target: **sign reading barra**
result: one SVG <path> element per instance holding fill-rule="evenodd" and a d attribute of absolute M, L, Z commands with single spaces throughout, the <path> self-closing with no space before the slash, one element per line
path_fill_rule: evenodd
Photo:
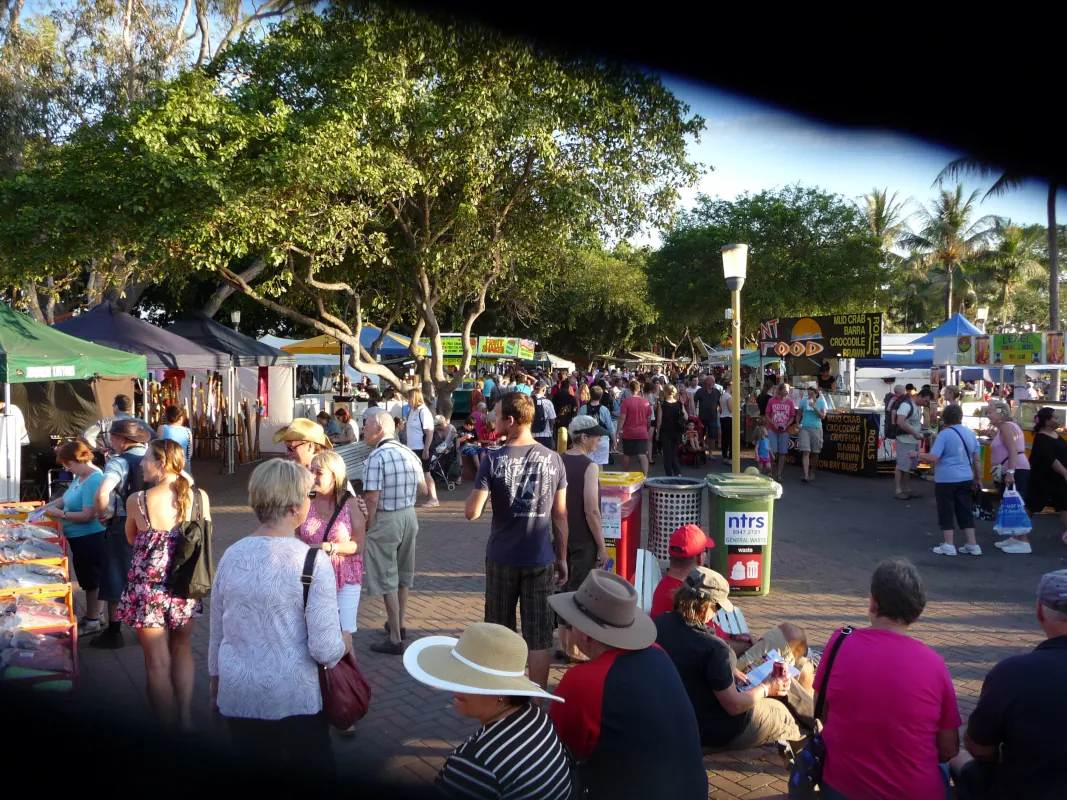
<path fill-rule="evenodd" d="M 805 356 L 810 357 L 881 358 L 882 312 L 866 313 L 794 318 L 779 318 L 763 321 L 760 325 L 760 351 L 764 357 Z"/>
<path fill-rule="evenodd" d="M 874 477 L 878 475 L 878 417 L 873 414 L 829 414 L 823 423 L 824 441 L 819 457 L 818 469 L 841 473 Z M 791 436 L 787 462 L 801 464 L 801 458 L 796 437 Z"/>

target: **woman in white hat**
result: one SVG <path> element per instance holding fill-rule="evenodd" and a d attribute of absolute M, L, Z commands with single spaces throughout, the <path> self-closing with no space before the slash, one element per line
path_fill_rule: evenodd
<path fill-rule="evenodd" d="M 572 795 L 572 772 L 570 760 L 548 715 L 531 702 L 531 698 L 559 700 L 525 677 L 528 647 L 520 635 L 500 625 L 477 622 L 466 629 L 459 639 L 442 636 L 424 637 L 408 647 L 403 657 L 406 670 L 418 681 L 431 687 L 453 692 L 457 713 L 477 719 L 482 726 L 450 755 L 436 778 L 436 787 L 449 797 L 522 797 L 531 800 L 564 800 Z"/>

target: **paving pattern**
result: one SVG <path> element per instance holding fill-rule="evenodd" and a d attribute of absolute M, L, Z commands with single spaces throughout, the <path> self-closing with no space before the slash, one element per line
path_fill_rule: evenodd
<path fill-rule="evenodd" d="M 905 554 L 920 567 L 930 595 L 926 612 L 913 628 L 914 634 L 942 654 L 952 673 L 964 721 L 974 706 L 985 674 L 999 659 L 1031 649 L 1043 637 L 1033 617 L 1034 588 L 1041 573 L 1067 566 L 1067 554 L 1052 516 L 1037 519 L 1033 556 L 1008 556 L 995 549 L 989 523 L 980 523 L 979 538 L 985 556 L 936 557 L 929 549 L 939 542 L 931 484 L 922 500 L 903 502 L 892 499 L 892 481 L 823 474 L 811 485 L 800 484 L 798 469 L 791 468 L 784 477 L 785 494 L 776 506 L 771 595 L 743 601 L 744 612 L 756 634 L 787 619 L 804 626 L 811 643 L 821 646 L 834 629 L 844 624 L 865 624 L 869 573 L 882 557 Z M 399 781 L 431 781 L 446 757 L 477 725 L 453 712 L 450 695 L 424 687 L 408 677 L 399 658 L 370 652 L 369 645 L 380 638 L 385 616 L 381 598 L 365 598 L 360 605 L 357 658 L 374 688 L 373 708 L 353 738 L 334 737 L 336 757 L 343 767 L 380 774 Z M 466 483 L 453 493 L 441 491 L 441 507 L 420 511 L 416 583 L 408 609 L 409 638 L 442 634 L 457 635 L 469 624 L 482 619 L 487 519 L 471 524 L 463 518 L 463 503 L 470 489 Z M 130 631 L 126 632 L 127 647 L 113 652 L 82 647 L 80 693 L 133 717 L 148 716 L 142 653 Z M 750 798 L 784 796 L 786 774 L 772 748 L 708 756 L 709 798 Z M 215 555 L 256 527 L 244 494 L 250 467 L 240 467 L 236 476 L 217 475 L 217 463 L 196 463 L 198 480 L 211 496 L 215 526 Z M 192 636 L 198 673 L 194 716 L 207 735 L 221 735 L 209 722 L 207 678 L 208 608 Z M 551 679 L 554 686 L 563 671 L 554 667 Z"/>

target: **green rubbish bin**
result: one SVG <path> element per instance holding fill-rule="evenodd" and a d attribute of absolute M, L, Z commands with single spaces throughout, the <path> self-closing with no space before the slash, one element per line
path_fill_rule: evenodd
<path fill-rule="evenodd" d="M 715 544 L 710 554 L 712 568 L 727 579 L 733 596 L 764 596 L 770 592 L 771 557 L 774 501 L 782 495 L 782 486 L 771 479 L 761 475 L 722 473 L 706 475 L 709 492 L 710 509 L 708 530 Z"/>

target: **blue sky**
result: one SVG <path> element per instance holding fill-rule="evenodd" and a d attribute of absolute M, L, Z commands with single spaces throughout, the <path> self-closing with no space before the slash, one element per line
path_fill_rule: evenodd
<path fill-rule="evenodd" d="M 731 199 L 746 191 L 754 193 L 799 182 L 856 199 L 876 186 L 898 192 L 898 198 L 928 204 L 938 190 L 931 185 L 940 171 L 958 153 L 889 131 L 843 129 L 831 127 L 757 101 L 717 91 L 707 86 L 672 76 L 664 77 L 667 86 L 705 120 L 706 128 L 698 143 L 690 143 L 690 158 L 715 168 L 702 177 L 697 187 L 683 191 L 683 207 L 688 207 L 699 192 Z M 1019 223 L 1046 223 L 1046 187 L 1036 183 L 1004 197 L 988 199 L 977 206 L 980 213 L 1009 217 Z M 1057 219 L 1067 222 L 1067 192 L 1060 192 Z M 983 194 L 989 186 L 971 178 L 963 182 L 966 190 L 981 189 Z"/>

